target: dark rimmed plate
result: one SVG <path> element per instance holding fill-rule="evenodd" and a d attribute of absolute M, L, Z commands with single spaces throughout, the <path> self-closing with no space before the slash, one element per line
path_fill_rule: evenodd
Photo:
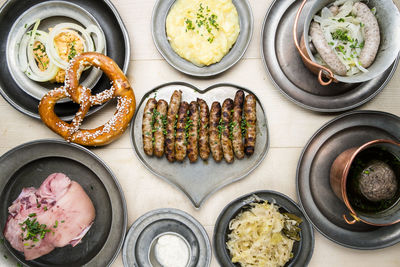
<path fill-rule="evenodd" d="M 158 0 L 154 7 L 152 17 L 152 34 L 155 45 L 159 52 L 170 65 L 179 71 L 192 76 L 201 77 L 207 77 L 214 76 L 223 72 L 235 65 L 243 56 L 251 40 L 253 29 L 254 20 L 251 8 L 249 2 L 246 0 L 232 0 L 238 12 L 240 28 L 240 33 L 235 43 L 229 52 L 224 56 L 220 62 L 213 64 L 209 66 L 199 67 L 188 61 L 180 57 L 172 48 L 167 38 L 166 29 L 166 19 L 172 5 L 174 4 L 175 0 Z"/>
<path fill-rule="evenodd" d="M 75 4 L 90 13 L 98 22 L 105 35 L 107 48 L 106 54 L 113 59 L 121 68 L 125 74 L 128 68 L 130 53 L 130 43 L 127 31 L 116 9 L 109 0 L 92 1 L 78 0 L 66 1 Z M 10 73 L 7 65 L 5 52 L 7 47 L 7 41 L 0 42 L 0 92 L 6 101 L 10 103 L 16 109 L 27 115 L 35 118 L 39 118 L 38 109 L 39 100 L 26 94 L 16 83 L 13 79 Z M 0 32 L 0 40 L 7 40 L 9 32 L 16 19 L 28 9 L 37 4 L 49 1 L 50 0 L 26 0 L 22 1 L 14 0 L 9 0 L 0 8 L 0 25 L 2 25 Z M 78 109 L 79 106 L 70 102 L 65 103 L 60 103 L 56 105 L 56 113 L 64 120 L 71 120 Z M 104 90 L 110 88 L 110 82 L 106 76 L 103 74 L 99 81 L 93 89 L 93 94 Z M 93 107 L 88 114 L 93 114 L 105 105 Z"/>
<path fill-rule="evenodd" d="M 96 211 L 96 217 L 90 230 L 76 247 L 68 246 L 61 248 L 57 248 L 50 253 L 32 261 L 26 261 L 22 253 L 13 249 L 6 240 L 4 243 L 8 250 L 21 262 L 29 266 L 107 266 L 111 264 L 121 249 L 126 231 L 127 219 L 126 205 L 123 193 L 115 177 L 105 163 L 93 153 L 83 147 L 63 141 L 53 140 L 39 140 L 21 145 L 9 151 L 0 157 L 0 167 L 1 171 L 0 178 L 0 228 L 4 228 L 8 213 L 7 209 L 18 196 L 22 188 L 33 186 L 38 188 L 48 175 L 55 172 L 62 172 L 82 186 L 94 204 Z M 4 240 L 3 233 L 1 236 Z"/>
<path fill-rule="evenodd" d="M 383 90 L 394 74 L 398 64 L 399 57 L 386 72 L 374 79 L 360 84 L 348 84 L 342 83 L 332 84 L 328 86 L 322 86 L 317 82 L 317 77 L 306 68 L 301 59 L 295 47 L 292 34 L 295 16 L 302 1 L 288 0 L 275 0 L 271 5 L 265 17 L 262 30 L 261 43 L 261 48 L 262 58 L 268 74 L 273 83 L 281 93 L 296 104 L 304 108 L 320 112 L 340 112 L 352 109 L 364 104 L 372 99 Z M 316 0 L 307 1 L 307 3 L 300 18 L 298 28 L 298 35 L 301 36 L 305 17 L 308 11 Z"/>
<path fill-rule="evenodd" d="M 190 215 L 180 210 L 167 208 L 151 211 L 138 218 L 131 227 L 125 239 L 122 255 L 124 266 L 128 267 L 133 266 L 147 267 L 152 266 L 149 261 L 149 251 L 152 241 L 163 233 L 175 233 L 184 238 L 190 246 L 191 256 L 187 267 L 206 267 L 210 265 L 212 252 L 208 236 L 202 225 L 194 218 Z"/>
<path fill-rule="evenodd" d="M 131 126 L 131 139 L 135 152 L 139 159 L 151 172 L 175 186 L 188 196 L 196 208 L 199 208 L 205 199 L 213 193 L 225 186 L 229 184 L 244 178 L 260 164 L 266 155 L 269 145 L 268 124 L 263 106 L 255 94 L 248 89 L 232 84 L 219 84 L 213 85 L 205 89 L 200 89 L 190 84 L 182 82 L 173 82 L 171 83 L 163 84 L 149 91 L 142 99 L 139 104 Z M 223 160 L 218 163 L 214 161 L 211 155 L 207 161 L 203 161 L 199 158 L 196 163 L 190 163 L 187 158 L 181 163 L 177 162 L 171 163 L 164 157 L 160 158 L 147 156 L 144 152 L 143 148 L 142 129 L 142 121 L 145 104 L 149 98 L 154 97 L 165 100 L 169 103 L 172 94 L 174 90 L 182 90 L 182 101 L 195 101 L 198 97 L 204 99 L 210 108 L 213 101 L 218 101 L 221 103 L 227 98 L 233 99 L 237 90 L 243 90 L 246 94 L 251 93 L 255 95 L 257 100 L 257 135 L 254 155 L 240 160 L 236 159 L 232 164 L 228 164 Z"/>
<path fill-rule="evenodd" d="M 320 128 L 313 136 L 305 147 L 299 160 L 297 171 L 297 190 L 300 202 L 306 215 L 320 233 L 329 239 L 343 246 L 358 249 L 376 249 L 394 245 L 400 241 L 400 224 L 383 227 L 370 226 L 362 223 L 351 225 L 346 224 L 341 214 L 348 214 L 348 210 L 342 201 L 338 199 L 331 189 L 329 179 L 331 166 L 336 157 L 346 149 L 359 146 L 374 139 L 383 139 L 400 140 L 400 118 L 392 114 L 375 111 L 354 111 L 342 115 L 332 120 Z"/>
<path fill-rule="evenodd" d="M 256 201 L 255 195 L 259 198 L 278 205 L 282 209 L 286 212 L 294 214 L 302 219 L 304 221 L 300 224 L 301 232 L 301 240 L 294 243 L 292 251 L 293 253 L 293 257 L 284 267 L 295 266 L 307 266 L 312 256 L 314 247 L 314 234 L 312 226 L 307 219 L 298 205 L 286 195 L 278 192 L 267 190 L 263 190 L 247 194 L 236 199 L 229 203 L 221 212 L 215 224 L 213 240 L 215 255 L 221 266 L 228 267 L 239 267 L 239 264 L 232 264 L 229 252 L 226 248 L 226 244 L 229 232 L 229 223 L 234 218 L 245 208 L 249 206 L 249 204 Z"/>

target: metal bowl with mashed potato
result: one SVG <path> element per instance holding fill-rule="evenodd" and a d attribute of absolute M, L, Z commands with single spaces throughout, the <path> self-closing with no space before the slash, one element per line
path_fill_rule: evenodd
<path fill-rule="evenodd" d="M 201 77 L 207 77 L 216 75 L 225 71 L 237 63 L 244 54 L 250 42 L 253 30 L 253 17 L 250 5 L 247 0 L 225 0 L 221 1 L 213 0 L 197 0 L 193 1 L 183 0 L 159 0 L 154 7 L 152 19 L 152 33 L 154 42 L 158 50 L 168 63 L 176 69 L 186 74 Z"/>

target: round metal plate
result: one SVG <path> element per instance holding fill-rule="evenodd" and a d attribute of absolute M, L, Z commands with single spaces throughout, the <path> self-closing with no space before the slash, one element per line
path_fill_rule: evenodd
<path fill-rule="evenodd" d="M 400 118 L 391 114 L 373 111 L 353 111 L 335 118 L 320 128 L 304 148 L 297 167 L 297 189 L 300 202 L 306 215 L 316 228 L 320 232 L 330 240 L 344 246 L 357 249 L 377 249 L 392 245 L 400 241 L 400 224 L 383 227 L 377 227 L 359 223 L 349 226 L 342 217 L 342 213 L 348 215 L 348 210 L 345 205 L 332 191 L 329 180 L 331 166 L 336 157 L 342 152 L 350 148 L 359 146 L 375 139 L 383 139 L 400 140 Z"/>
<path fill-rule="evenodd" d="M 23 72 L 19 69 L 19 49 L 21 40 L 27 32 L 37 20 L 41 20 L 38 29 L 48 33 L 50 28 L 54 28 L 57 24 L 64 23 L 73 23 L 81 25 L 85 28 L 95 24 L 102 32 L 99 24 L 92 15 L 77 5 L 69 2 L 59 1 L 50 1 L 41 3 L 33 6 L 26 11 L 17 19 L 12 27 L 8 36 L 6 54 L 9 71 L 18 87 L 35 99 L 40 100 L 50 90 L 57 86 L 61 86 L 61 84 L 48 83 L 41 83 L 33 81 Z M 88 88 L 94 87 L 101 77 L 102 73 L 99 69 L 93 68 L 82 73 L 81 84 Z M 98 45 L 98 36 L 92 35 L 96 48 Z M 61 103 L 71 101 L 68 97 L 58 101 Z"/>
<path fill-rule="evenodd" d="M 190 163 L 188 159 L 181 163 L 177 162 L 171 163 L 165 158 L 150 157 L 145 154 L 143 150 L 142 131 L 142 121 L 145 104 L 149 98 L 154 97 L 165 100 L 169 103 L 173 90 L 182 90 L 182 101 L 195 101 L 198 97 L 204 99 L 210 107 L 213 101 L 218 101 L 221 103 L 227 98 L 234 98 L 236 92 L 241 89 L 248 93 L 255 94 L 249 90 L 236 85 L 228 84 L 217 84 L 202 90 L 190 84 L 181 82 L 174 82 L 158 86 L 147 93 L 140 102 L 131 127 L 131 138 L 134 149 L 140 161 L 153 173 L 159 177 L 174 185 L 188 196 L 197 209 L 208 196 L 225 186 L 229 184 L 244 178 L 258 166 L 264 158 L 267 152 L 269 144 L 267 119 L 261 102 L 257 99 L 257 135 L 254 155 L 240 160 L 235 160 L 231 165 L 223 161 L 218 163 L 213 160 L 211 156 L 207 162 L 200 159 L 195 163 Z"/>
<path fill-rule="evenodd" d="M 176 233 L 186 239 L 190 246 L 191 252 L 191 256 L 188 267 L 204 267 L 209 266 L 211 259 L 211 245 L 207 234 L 205 230 L 198 221 L 188 214 L 182 211 L 174 209 L 160 209 L 149 212 L 137 219 L 131 227 L 126 237 L 122 253 L 124 266 L 128 266 L 151 267 L 148 256 L 151 243 L 156 237 L 163 233 Z"/>
<path fill-rule="evenodd" d="M 130 53 L 130 45 L 127 31 L 116 9 L 109 0 L 92 1 L 76 0 L 70 1 L 56 1 L 59 2 L 65 2 L 75 4 L 88 13 L 98 22 L 105 35 L 107 47 L 106 54 L 114 60 L 121 68 L 125 74 L 128 68 Z M 39 100 L 27 94 L 22 88 L 18 86 L 8 68 L 6 58 L 7 42 L 5 41 L 0 43 L 0 92 L 4 99 L 8 102 L 15 108 L 25 114 L 34 118 L 40 118 L 38 111 Z M 0 8 L 0 25 L 2 25 L 0 32 L 0 40 L 7 40 L 11 29 L 16 21 L 22 14 L 35 5 L 54 1 L 46 0 L 27 0 L 23 1 L 13 0 L 9 0 Z M 79 106 L 70 102 L 56 104 L 55 112 L 64 120 L 71 120 L 77 111 Z M 110 87 L 109 79 L 103 74 L 99 81 L 92 90 L 93 94 L 100 92 Z M 105 105 L 92 107 L 88 114 L 92 114 L 100 109 Z M 35 20 L 34 17 L 29 19 Z"/>
<path fill-rule="evenodd" d="M 220 62 L 213 64 L 209 66 L 199 67 L 188 61 L 180 57 L 172 48 L 167 40 L 166 27 L 166 19 L 172 5 L 174 4 L 175 0 L 158 0 L 153 10 L 152 19 L 152 34 L 155 45 L 160 53 L 169 64 L 177 70 L 189 75 L 200 77 L 207 77 L 216 75 L 221 73 L 232 67 L 234 65 L 242 58 L 250 42 L 253 31 L 253 25 L 254 21 L 250 5 L 247 0 L 232 0 L 238 12 L 240 27 L 240 33 L 236 42 L 228 53 L 224 56 Z"/>
<path fill-rule="evenodd" d="M 262 31 L 261 44 L 261 48 L 262 58 L 267 71 L 273 83 L 280 91 L 285 96 L 296 104 L 304 108 L 320 112 L 339 112 L 349 110 L 364 104 L 374 98 L 385 87 L 392 77 L 395 72 L 399 61 L 399 56 L 391 67 L 381 75 L 374 79 L 367 82 L 356 84 L 348 84 L 342 83 L 332 84 L 328 86 L 321 86 L 318 82 L 317 77 L 306 68 L 301 59 L 295 47 L 292 34 L 295 15 L 302 1 L 289 0 L 281 1 L 275 1 L 271 5 L 265 17 Z M 301 36 L 305 17 L 309 10 L 316 0 L 308 1 L 300 18 L 298 28 L 298 36 Z"/>
<path fill-rule="evenodd" d="M 230 221 L 236 217 L 241 211 L 249 206 L 249 204 L 255 202 L 256 200 L 254 196 L 275 204 L 285 211 L 294 214 L 304 221 L 300 224 L 301 232 L 301 239 L 299 242 L 295 242 L 292 250 L 293 254 L 293 258 L 285 265 L 286 267 L 293 266 L 307 266 L 312 256 L 314 247 L 314 234 L 312 226 L 304 215 L 300 208 L 295 202 L 285 195 L 274 191 L 264 190 L 247 194 L 236 199 L 227 205 L 223 210 L 216 221 L 213 238 L 215 255 L 221 266 L 241 267 L 239 264 L 232 264 L 229 252 L 226 248 L 226 242 L 228 241 L 229 227 Z"/>
<path fill-rule="evenodd" d="M 40 140 L 21 145 L 9 151 L 0 157 L 0 167 L 1 171 L 0 178 L 0 228 L 4 228 L 8 214 L 8 208 L 24 188 L 32 186 L 38 188 L 48 175 L 55 172 L 62 172 L 82 186 L 94 204 L 96 211 L 96 216 L 92 227 L 77 246 L 73 247 L 68 245 L 62 248 L 57 248 L 48 254 L 31 261 L 26 261 L 22 253 L 12 248 L 1 233 L 1 238 L 5 240 L 4 244 L 10 252 L 19 261 L 29 266 L 110 266 L 121 249 L 126 231 L 127 219 L 126 205 L 123 193 L 116 179 L 109 168 L 95 154 L 80 146 L 57 140 Z"/>

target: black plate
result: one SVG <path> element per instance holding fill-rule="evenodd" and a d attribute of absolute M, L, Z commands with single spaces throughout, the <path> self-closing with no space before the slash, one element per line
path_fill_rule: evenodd
<path fill-rule="evenodd" d="M 275 0 L 271 5 L 265 17 L 262 31 L 261 44 L 261 48 L 262 58 L 267 71 L 273 83 L 280 91 L 285 96 L 296 104 L 304 108 L 320 112 L 339 112 L 349 110 L 357 107 L 366 103 L 375 97 L 385 87 L 392 77 L 397 67 L 399 61 L 399 57 L 388 70 L 376 78 L 367 82 L 356 84 L 348 84 L 342 83 L 332 84 L 328 86 L 322 86 L 317 82 L 317 77 L 306 68 L 301 59 L 295 47 L 292 34 L 295 15 L 302 1 L 288 0 Z M 298 36 L 301 36 L 305 17 L 310 8 L 316 0 L 309 0 L 305 6 L 299 21 L 298 30 Z"/>
<path fill-rule="evenodd" d="M 373 111 L 353 111 L 335 118 L 320 128 L 304 148 L 297 167 L 297 190 L 300 202 L 307 216 L 316 228 L 320 232 L 329 239 L 343 246 L 358 249 L 377 249 L 392 245 L 400 241 L 400 223 L 391 226 L 377 227 L 360 223 L 353 225 L 346 224 L 341 214 L 348 214 L 348 210 L 342 201 L 338 199 L 331 189 L 329 179 L 331 165 L 337 156 L 346 149 L 359 146 L 374 139 L 383 139 L 400 140 L 400 118 L 388 113 Z"/>
<path fill-rule="evenodd" d="M 213 238 L 215 255 L 221 266 L 228 267 L 239 267 L 239 264 L 233 264 L 228 251 L 226 248 L 227 236 L 229 233 L 229 223 L 234 218 L 246 207 L 251 203 L 255 201 L 254 195 L 271 203 L 277 204 L 280 208 L 301 218 L 304 221 L 300 224 L 301 232 L 301 239 L 299 242 L 295 242 L 292 250 L 293 254 L 293 258 L 284 267 L 295 266 L 307 266 L 312 256 L 314 247 L 314 235 L 312 227 L 297 204 L 287 196 L 278 192 L 267 190 L 258 191 L 239 197 L 227 205 L 223 210 L 216 221 Z"/>
<path fill-rule="evenodd" d="M 13 249 L 7 241 L 3 242 L 8 250 L 21 262 L 29 266 L 80 266 L 86 264 L 86 266 L 106 266 L 111 264 L 121 249 L 126 229 L 127 219 L 126 205 L 123 193 L 116 179 L 109 169 L 95 154 L 80 146 L 62 141 L 52 140 L 40 140 L 21 145 L 4 154 L 0 159 L 0 226 L 3 230 L 8 214 L 7 209 L 18 196 L 23 188 L 32 186 L 38 188 L 48 175 L 55 172 L 62 172 L 82 186 L 94 204 L 96 211 L 96 217 L 91 228 L 78 245 L 74 247 L 68 245 L 62 248 L 57 248 L 50 253 L 32 261 L 26 261 L 22 253 Z M 3 233 L 0 238 L 4 239 Z"/>
<path fill-rule="evenodd" d="M 22 1 L 16 0 L 8 0 L 2 7 L 0 11 L 0 23 L 1 27 L 0 34 L 0 40 L 4 40 L 0 44 L 0 92 L 6 101 L 10 103 L 16 109 L 27 115 L 35 118 L 39 118 L 38 109 L 39 100 L 35 99 L 24 92 L 14 81 L 8 69 L 5 53 L 9 31 L 17 18 L 34 5 L 48 1 L 50 0 L 26 0 Z M 86 1 L 84 0 L 70 0 L 66 2 L 75 3 L 90 13 L 99 23 L 105 35 L 107 51 L 107 55 L 115 61 L 121 68 L 125 74 L 128 68 L 130 53 L 129 38 L 125 27 L 116 9 L 109 0 Z M 55 110 L 58 115 L 64 120 L 71 120 L 77 111 L 79 106 L 70 102 L 57 104 Z M 93 94 L 100 92 L 110 87 L 109 79 L 103 74 L 101 78 L 92 90 Z M 105 105 L 93 107 L 88 114 L 93 114 Z"/>

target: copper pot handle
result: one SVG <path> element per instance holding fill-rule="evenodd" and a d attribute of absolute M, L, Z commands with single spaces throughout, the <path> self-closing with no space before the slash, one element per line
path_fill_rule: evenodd
<path fill-rule="evenodd" d="M 350 214 L 353 218 L 353 220 L 352 221 L 348 220 L 348 219 L 344 213 L 342 216 L 347 224 L 352 225 L 360 221 L 360 217 L 359 219 L 355 214 L 351 213 Z"/>
<path fill-rule="evenodd" d="M 323 66 L 312 61 L 305 55 L 301 49 L 298 41 L 297 30 L 299 18 L 302 11 L 307 1 L 308 0 L 303 0 L 303 1 L 296 15 L 293 31 L 293 37 L 295 45 L 302 59 L 310 65 L 318 69 L 319 69 L 318 76 L 318 80 L 321 85 L 326 86 L 330 84 L 336 80 L 332 71 L 329 69 Z M 329 80 L 325 81 L 324 82 L 323 76 L 327 78 Z"/>

